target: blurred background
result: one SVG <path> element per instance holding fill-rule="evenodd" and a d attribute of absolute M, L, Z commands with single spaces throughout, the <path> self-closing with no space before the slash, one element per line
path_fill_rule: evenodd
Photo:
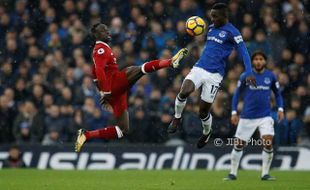
<path fill-rule="evenodd" d="M 134 0 L 126 1 L 116 0 L 112 1 L 106 0 L 0 0 L 0 145 L 16 144 L 20 145 L 33 144 L 50 145 L 69 144 L 73 145 L 77 129 L 82 128 L 92 130 L 104 127 L 115 122 L 110 110 L 105 110 L 100 107 L 98 93 L 92 81 L 91 70 L 91 53 L 94 42 L 89 34 L 89 30 L 93 24 L 100 22 L 107 24 L 110 28 L 112 36 L 111 47 L 121 69 L 133 65 L 140 65 L 149 60 L 161 58 L 169 58 L 182 47 L 188 47 L 190 51 L 189 55 L 178 70 L 166 69 L 144 77 L 131 89 L 129 100 L 131 134 L 121 142 L 127 143 L 194 144 L 202 132 L 201 124 L 198 114 L 199 91 L 192 94 L 185 109 L 181 133 L 171 136 L 166 133 L 166 129 L 173 116 L 174 100 L 184 78 L 198 59 L 204 46 L 205 39 L 204 35 L 193 38 L 187 35 L 184 28 L 186 19 L 193 15 L 197 15 L 209 22 L 208 15 L 213 4 L 221 1 L 207 0 L 196 1 L 188 0 Z M 230 20 L 241 32 L 250 54 L 257 50 L 263 50 L 268 56 L 268 67 L 278 76 L 285 105 L 285 120 L 280 123 L 275 122 L 276 128 L 275 145 L 280 146 L 308 145 L 310 141 L 310 73 L 310 31 L 309 26 L 310 0 L 289 0 L 285 1 L 275 0 L 233 0 L 220 2 L 229 2 Z M 212 109 L 213 119 L 214 138 L 224 138 L 233 137 L 236 128 L 230 124 L 231 100 L 239 76 L 243 69 L 242 62 L 234 51 L 229 58 L 227 73 Z M 97 140 L 89 143 L 111 143 L 107 141 Z M 242 100 L 237 107 L 242 110 Z M 274 120 L 278 109 L 274 109 Z"/>

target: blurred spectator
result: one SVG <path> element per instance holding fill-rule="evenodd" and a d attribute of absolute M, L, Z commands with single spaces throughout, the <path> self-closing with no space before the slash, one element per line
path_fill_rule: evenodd
<path fill-rule="evenodd" d="M 281 58 L 281 54 L 286 46 L 286 41 L 285 37 L 281 34 L 280 27 L 280 25 L 276 22 L 272 22 L 269 30 L 270 33 L 267 37 L 267 41 L 270 45 L 272 50 L 272 57 L 274 61 L 277 60 L 279 60 Z"/>
<path fill-rule="evenodd" d="M 3 168 L 25 168 L 27 167 L 23 160 L 22 159 L 22 154 L 18 146 L 14 145 L 12 146 L 11 146 L 8 152 L 8 157 L 3 163 Z"/>
<path fill-rule="evenodd" d="M 132 142 L 145 142 L 149 139 L 147 137 L 149 125 L 149 121 L 146 115 L 146 111 L 144 107 L 142 106 L 138 106 L 134 104 L 134 105 L 131 106 L 129 113 L 130 114 L 132 118 L 130 120 L 130 132 L 128 136 L 129 141 Z"/>
<path fill-rule="evenodd" d="M 19 113 L 14 121 L 13 130 L 16 141 L 19 143 L 29 142 L 34 143 L 40 142 L 41 139 L 42 141 L 43 129 L 43 119 L 36 109 L 34 104 L 30 101 L 25 101 L 19 108 Z"/>
<path fill-rule="evenodd" d="M 12 66 L 12 65 L 10 61 L 8 59 L 6 62 L 2 63 L 0 73 L 0 91 L 1 89 L 1 88 L 4 88 L 9 87 L 14 84 L 14 78 L 12 76 L 12 71 L 13 73 Z M 3 90 L 5 89 L 2 89 Z"/>
<path fill-rule="evenodd" d="M 44 140 L 48 139 L 54 141 L 52 142 L 56 142 L 61 136 L 60 136 L 65 129 L 66 128 L 66 124 L 64 118 L 61 116 L 60 107 L 56 105 L 52 105 L 47 111 L 47 113 L 44 118 L 44 129 L 48 134 L 45 135 Z"/>
<path fill-rule="evenodd" d="M 15 85 L 14 91 L 15 95 L 15 100 L 18 102 L 22 101 L 28 98 L 29 94 L 26 88 L 26 81 L 24 79 L 20 78 L 16 80 Z"/>
<path fill-rule="evenodd" d="M 32 89 L 31 100 L 35 105 L 37 108 L 41 108 L 43 100 L 44 90 L 43 92 L 43 87 L 40 85 L 34 85 Z"/>
<path fill-rule="evenodd" d="M 285 120 L 278 124 L 276 131 L 276 135 L 277 133 L 275 140 L 276 141 L 278 145 L 286 145 L 293 146 L 297 145 L 299 139 L 300 132 L 303 125 L 302 120 L 301 120 L 298 118 L 295 110 L 294 110 L 291 109 L 286 111 L 286 116 Z"/>
<path fill-rule="evenodd" d="M 123 22 L 120 17 L 114 17 L 111 22 L 111 28 L 110 28 L 112 39 L 112 44 L 116 44 L 121 45 L 124 41 L 126 37 L 125 36 L 125 30 L 124 32 Z"/>
<path fill-rule="evenodd" d="M 44 137 L 42 141 L 42 145 L 58 145 L 56 144 L 60 143 L 60 135 L 61 131 L 59 131 L 59 127 L 55 125 L 56 126 L 49 126 L 48 130 Z"/>
<path fill-rule="evenodd" d="M 10 107 L 10 102 L 8 97 L 4 95 L 0 96 L 0 142 L 3 143 L 8 143 L 13 141 L 14 139 L 11 128 L 13 123 L 13 120 L 15 113 L 12 107 Z"/>
<path fill-rule="evenodd" d="M 265 32 L 262 30 L 257 30 L 257 32 L 255 34 L 255 40 L 250 43 L 248 47 L 248 50 L 250 54 L 252 54 L 256 51 L 258 50 L 262 51 L 269 57 L 271 57 L 272 53 L 272 50 L 270 44 L 267 40 L 267 38 Z"/>
<path fill-rule="evenodd" d="M 76 135 L 76 131 L 83 128 L 86 128 L 84 119 L 82 110 L 78 109 L 73 113 L 73 115 L 69 125 L 67 129 L 68 137 L 68 141 L 71 142 L 75 141 Z"/>

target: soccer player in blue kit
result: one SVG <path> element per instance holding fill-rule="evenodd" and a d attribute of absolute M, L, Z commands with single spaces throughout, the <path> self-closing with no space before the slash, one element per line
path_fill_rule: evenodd
<path fill-rule="evenodd" d="M 212 132 L 212 116 L 210 113 L 210 109 L 215 98 L 219 87 L 225 73 L 225 68 L 228 57 L 234 48 L 236 49 L 240 57 L 242 57 L 245 67 L 245 79 L 247 83 L 256 86 L 256 80 L 252 72 L 250 57 L 247 50 L 240 33 L 228 20 L 228 12 L 227 5 L 223 3 L 216 3 L 212 8 L 210 13 L 212 25 L 209 26 L 207 37 L 207 41 L 201 56 L 183 82 L 181 89 L 176 98 L 175 103 L 175 115 L 168 128 L 168 133 L 175 133 L 181 122 L 181 116 L 186 103 L 187 98 L 191 93 L 200 88 L 202 88 L 199 115 L 201 119 L 203 129 L 203 133 L 197 143 L 197 148 L 201 148 L 205 146 Z"/>
<path fill-rule="evenodd" d="M 271 90 L 274 93 L 278 110 L 278 121 L 282 120 L 284 116 L 283 111 L 283 102 L 280 90 L 280 86 L 274 74 L 270 70 L 266 69 L 266 55 L 262 52 L 258 51 L 253 54 L 251 59 L 253 64 L 254 72 L 257 82 L 257 89 L 252 86 L 246 85 L 244 73 L 241 75 L 232 101 L 232 112 L 231 121 L 234 126 L 238 124 L 234 142 L 234 147 L 231 154 L 231 170 L 229 175 L 224 180 L 237 180 L 237 172 L 240 160 L 243 153 L 243 148 L 247 143 L 257 128 L 259 129 L 263 147 L 262 156 L 262 171 L 261 180 L 276 180 L 268 174 L 273 157 L 273 149 L 272 142 L 274 134 L 274 122 L 271 116 L 270 100 L 271 98 Z M 243 109 L 241 113 L 239 124 L 238 121 L 237 108 L 239 97 L 243 93 L 243 101 L 244 99 Z"/>

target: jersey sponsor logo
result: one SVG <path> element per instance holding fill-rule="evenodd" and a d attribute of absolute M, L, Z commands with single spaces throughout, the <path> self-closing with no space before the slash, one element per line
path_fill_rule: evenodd
<path fill-rule="evenodd" d="M 255 87 L 251 85 L 249 87 L 250 90 L 270 90 L 270 87 L 268 86 L 264 86 L 262 85 Z"/>
<path fill-rule="evenodd" d="M 266 84 L 270 84 L 271 82 L 270 78 L 266 77 L 264 79 L 264 83 Z"/>
<path fill-rule="evenodd" d="M 241 42 L 243 42 L 243 39 L 241 35 L 234 37 L 235 42 L 238 44 Z"/>
<path fill-rule="evenodd" d="M 103 48 L 99 48 L 101 49 L 98 49 L 97 53 L 99 54 L 103 54 L 105 52 Z"/>
<path fill-rule="evenodd" d="M 220 37 L 223 38 L 225 37 L 227 33 L 225 31 L 221 31 L 219 34 Z"/>
<path fill-rule="evenodd" d="M 214 41 L 218 43 L 223 44 L 223 40 L 221 40 L 213 36 L 209 36 L 208 35 L 207 40 Z"/>

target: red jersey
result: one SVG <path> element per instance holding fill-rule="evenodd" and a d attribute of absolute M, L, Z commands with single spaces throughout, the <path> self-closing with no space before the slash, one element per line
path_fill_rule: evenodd
<path fill-rule="evenodd" d="M 93 66 L 93 74 L 94 80 L 97 80 L 99 85 L 100 91 L 107 94 L 111 93 L 112 76 L 118 71 L 118 66 L 116 62 L 116 59 L 109 45 L 104 42 L 100 41 L 96 41 L 96 44 L 94 48 L 92 53 L 94 65 Z"/>

